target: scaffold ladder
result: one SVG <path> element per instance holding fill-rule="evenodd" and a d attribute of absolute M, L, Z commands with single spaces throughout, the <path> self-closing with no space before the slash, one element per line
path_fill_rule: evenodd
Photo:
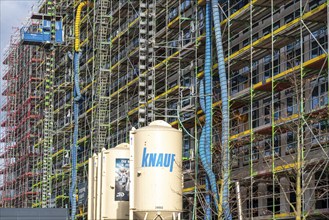
<path fill-rule="evenodd" d="M 139 70 L 138 99 L 139 103 L 138 118 L 138 127 L 142 127 L 146 125 L 150 121 L 154 119 L 154 103 L 148 103 L 148 99 L 153 99 L 154 95 L 154 68 L 153 70 L 155 56 L 154 53 L 154 46 L 153 48 L 156 25 L 155 24 L 156 17 L 155 10 L 156 6 L 155 1 L 140 0 L 139 10 L 140 14 L 139 31 Z"/>
<path fill-rule="evenodd" d="M 95 76 L 97 77 L 96 86 L 96 91 L 94 95 L 94 100 L 97 107 L 94 113 L 93 126 L 93 146 L 96 152 L 100 152 L 101 149 L 105 147 L 106 141 L 109 131 L 109 121 L 108 117 L 109 113 L 109 95 L 107 92 L 108 88 L 109 76 L 109 71 L 106 67 L 109 60 L 109 42 L 107 41 L 108 37 L 109 27 L 109 22 L 110 16 L 107 12 L 109 7 L 109 0 L 102 0 L 97 4 L 96 21 L 95 25 L 97 36 L 95 72 Z"/>
<path fill-rule="evenodd" d="M 150 102 L 148 102 L 147 111 L 147 121 L 148 123 L 152 122 L 155 118 L 154 110 L 155 106 L 154 100 L 155 92 L 155 67 L 154 69 L 155 63 L 155 50 L 154 52 L 155 44 L 156 22 L 156 0 L 151 0 L 151 4 L 150 2 L 148 9 L 149 13 L 148 20 L 149 18 L 148 25 L 148 66 L 149 64 L 147 78 L 148 82 L 147 87 L 148 100 L 153 100 Z"/>
<path fill-rule="evenodd" d="M 139 29 L 139 70 L 138 99 L 139 105 L 140 107 L 138 111 L 138 127 L 142 127 L 146 125 L 146 103 L 147 99 L 146 94 L 146 76 L 144 73 L 147 69 L 147 48 L 148 43 L 147 32 L 147 25 L 148 21 L 147 16 L 147 0 L 140 0 L 139 11 L 140 11 L 139 16 L 140 14 Z"/>

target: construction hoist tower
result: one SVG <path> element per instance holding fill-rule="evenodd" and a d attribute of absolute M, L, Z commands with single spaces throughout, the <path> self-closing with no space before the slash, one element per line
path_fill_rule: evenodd
<path fill-rule="evenodd" d="M 139 33 L 139 69 L 138 98 L 139 102 L 138 119 L 138 127 L 142 127 L 147 125 L 150 122 L 154 120 L 154 103 L 148 101 L 154 99 L 154 92 L 155 70 L 154 66 L 155 64 L 155 55 L 154 46 L 155 42 L 156 22 L 156 0 L 140 0 L 139 8 L 140 12 Z"/>
<path fill-rule="evenodd" d="M 38 20 L 39 25 L 37 33 L 33 33 L 30 28 L 26 27 L 22 28 L 21 33 L 22 43 L 28 45 L 37 45 L 43 48 L 45 53 L 45 71 L 43 75 L 44 81 L 42 81 L 44 90 L 43 111 L 44 115 L 43 120 L 43 136 L 41 152 L 42 153 L 41 170 L 41 174 L 42 178 L 41 183 L 41 207 L 46 208 L 51 206 L 51 199 L 52 155 L 53 140 L 54 112 L 54 99 L 53 95 L 54 91 L 55 54 L 55 46 L 59 43 L 63 43 L 62 26 L 62 22 L 60 17 L 56 16 L 56 8 L 54 0 L 47 0 L 45 8 L 45 14 L 33 14 L 31 18 L 33 20 Z"/>
<path fill-rule="evenodd" d="M 54 108 L 53 103 L 54 99 L 53 94 L 53 86 L 55 63 L 55 50 L 54 46 L 55 40 L 56 11 L 53 0 L 49 0 L 47 3 L 47 13 L 51 20 L 51 43 L 46 50 L 46 56 L 45 89 L 46 87 L 45 93 L 44 128 L 44 139 L 43 150 L 42 173 L 42 209 L 50 206 L 51 193 L 51 189 L 52 161 L 53 129 L 53 112 Z"/>
<path fill-rule="evenodd" d="M 95 5 L 94 14 L 95 18 L 94 29 L 95 30 L 94 39 L 94 73 L 93 71 L 95 81 L 94 85 L 93 94 L 93 103 L 94 111 L 93 109 L 92 128 L 92 149 L 96 152 L 100 152 L 101 149 L 105 147 L 106 141 L 109 131 L 109 99 L 110 97 L 108 93 L 107 94 L 108 88 L 110 71 L 107 67 L 109 60 L 109 49 L 110 43 L 108 42 L 109 26 L 109 22 L 110 16 L 108 12 L 110 0 L 101 0 Z"/>

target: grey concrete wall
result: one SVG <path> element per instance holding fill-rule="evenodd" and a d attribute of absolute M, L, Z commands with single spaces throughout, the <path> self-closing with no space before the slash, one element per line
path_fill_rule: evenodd
<path fill-rule="evenodd" d="M 63 208 L 11 208 L 1 208 L 0 211 L 0 219 L 9 220 L 68 220 L 68 210 Z"/>

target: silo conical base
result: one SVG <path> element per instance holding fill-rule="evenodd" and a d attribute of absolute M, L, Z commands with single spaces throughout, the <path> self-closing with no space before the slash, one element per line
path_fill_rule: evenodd
<path fill-rule="evenodd" d="M 134 212 L 134 219 L 139 220 L 181 220 L 181 213 L 179 212 L 160 211 L 159 212 L 149 211 L 151 212 L 143 211 L 145 212 L 139 211 L 138 212 Z"/>

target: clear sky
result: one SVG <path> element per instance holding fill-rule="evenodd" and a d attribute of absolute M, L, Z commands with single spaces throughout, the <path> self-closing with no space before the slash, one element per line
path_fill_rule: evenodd
<path fill-rule="evenodd" d="M 37 4 L 39 0 L 0 0 L 0 59 L 1 63 L 0 67 L 0 107 L 3 105 L 4 101 L 3 97 L 1 95 L 3 88 L 4 90 L 4 85 L 2 81 L 3 68 L 2 64 L 3 58 L 3 54 L 6 47 L 9 44 L 11 35 L 14 31 L 13 27 L 17 27 L 17 28 L 21 27 L 24 22 L 30 15 L 32 10 L 32 6 Z M 6 115 L 1 112 L 0 111 L 0 124 L 4 116 Z M 0 137 L 2 131 L 0 127 Z"/>
<path fill-rule="evenodd" d="M 32 10 L 31 10 L 33 5 L 37 5 L 38 1 L 39 0 L 0 0 L 0 22 L 1 20 L 0 27 L 0 37 L 1 65 L 2 63 L 4 50 L 7 45 L 9 44 L 10 40 L 10 36 L 14 31 L 13 27 L 21 27 L 23 23 L 29 16 L 30 15 Z M 0 92 L 3 88 L 1 85 L 0 90 Z M 1 74 L 2 72 L 2 67 L 1 69 Z"/>

